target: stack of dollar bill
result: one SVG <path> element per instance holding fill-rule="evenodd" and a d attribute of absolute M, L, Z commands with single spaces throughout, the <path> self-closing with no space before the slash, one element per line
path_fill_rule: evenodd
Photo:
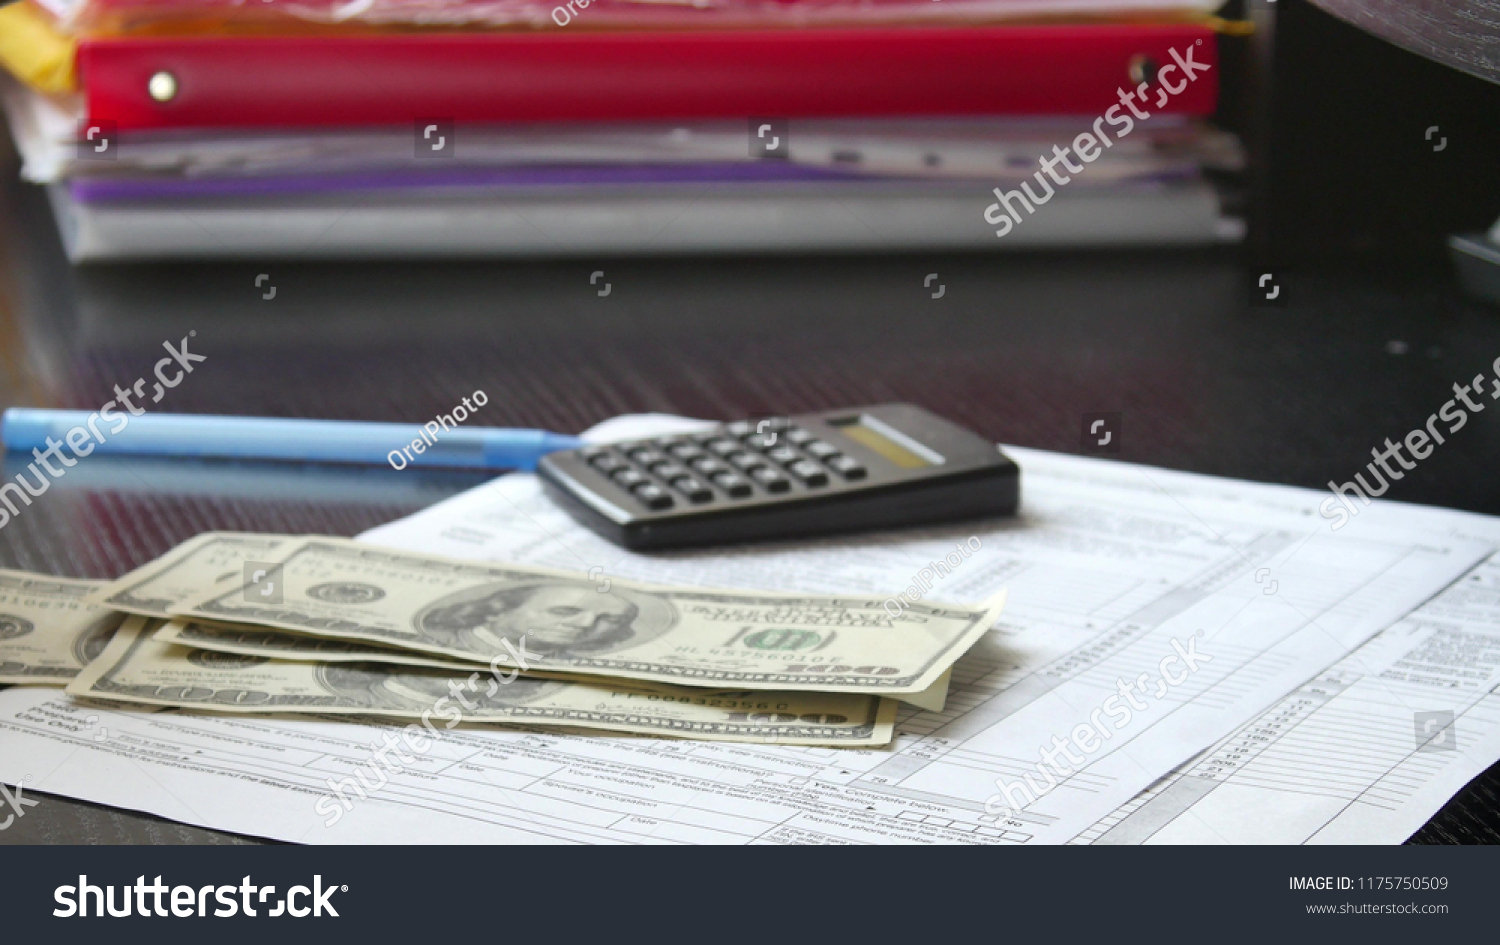
<path fill-rule="evenodd" d="M 998 618 L 1004 597 L 970 607 L 904 602 L 892 608 L 885 597 L 836 597 L 657 586 L 539 568 L 439 558 L 336 538 L 206 532 L 112 583 L 0 571 L 0 684 L 61 684 L 79 698 L 239 713 L 359 714 L 411 718 L 436 731 L 471 722 L 540 725 L 705 739 L 808 745 L 879 746 L 892 740 L 897 701 L 941 710 L 952 665 Z"/>

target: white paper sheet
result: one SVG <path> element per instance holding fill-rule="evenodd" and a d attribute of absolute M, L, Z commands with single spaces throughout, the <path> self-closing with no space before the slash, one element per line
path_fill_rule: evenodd
<path fill-rule="evenodd" d="M 1008 585 L 1011 603 L 1000 625 L 956 666 L 949 706 L 941 713 L 906 711 L 892 751 L 799 749 L 472 729 L 453 733 L 402 775 L 326 827 L 314 806 L 331 777 L 347 777 L 386 728 L 301 719 L 253 720 L 73 708 L 57 693 L 0 692 L 0 781 L 34 775 L 30 787 L 153 812 L 206 826 L 305 842 L 525 840 L 787 842 L 1063 842 L 1085 835 L 1171 770 L 1252 720 L 1442 590 L 1493 550 L 1485 518 L 1441 511 L 1374 505 L 1336 534 L 1316 513 L 1319 493 L 1014 449 L 1023 470 L 1023 515 L 1015 521 L 714 551 L 643 555 L 623 551 L 584 531 L 553 506 L 530 476 L 509 476 L 368 534 L 368 541 L 467 557 L 521 561 L 665 582 L 894 594 L 910 585 L 918 571 L 974 537 L 980 548 L 927 591 L 932 599 L 975 600 Z M 1209 660 L 1179 684 L 1139 691 L 1144 707 L 1052 791 L 1006 819 L 995 815 L 996 779 L 1018 780 L 1054 735 L 1067 737 L 1125 681 L 1150 672 L 1190 638 Z M 1496 756 L 1484 743 L 1446 767 L 1475 773 Z M 1437 780 L 1410 809 L 1436 810 L 1448 782 Z M 1366 839 L 1399 840 L 1393 824 L 1361 824 Z M 87 714 L 112 734 L 98 742 L 78 728 Z M 629 421 L 601 431 L 605 437 L 644 435 Z"/>
<path fill-rule="evenodd" d="M 1416 831 L 1455 793 L 1500 756 L 1500 560 L 1492 557 L 1437 597 L 1283 699 L 1249 723 L 1076 838 L 1079 843 L 1353 843 L 1398 842 Z"/>

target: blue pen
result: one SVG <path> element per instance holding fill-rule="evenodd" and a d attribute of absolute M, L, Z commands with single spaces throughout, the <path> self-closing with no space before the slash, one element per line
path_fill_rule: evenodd
<path fill-rule="evenodd" d="M 534 470 L 540 456 L 583 445 L 578 437 L 541 430 L 453 426 L 443 417 L 423 425 L 207 415 L 110 413 L 107 419 L 94 412 L 10 407 L 4 413 L 0 436 L 7 450 L 42 450 L 44 455 L 57 444 L 63 455 L 83 456 L 93 453 L 374 464 L 388 464 L 398 469 L 411 465 Z"/>

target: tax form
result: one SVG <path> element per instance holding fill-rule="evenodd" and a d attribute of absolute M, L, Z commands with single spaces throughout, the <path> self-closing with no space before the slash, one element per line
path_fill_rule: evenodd
<path fill-rule="evenodd" d="M 391 726 L 304 718 L 255 719 L 101 709 L 43 690 L 0 692 L 0 780 L 126 807 L 206 826 L 300 842 L 998 842 L 1138 841 L 1164 837 L 1160 804 L 1197 754 L 1217 748 L 1351 656 L 1465 575 L 1495 549 L 1489 519 L 1377 503 L 1335 534 L 1315 511 L 1324 494 L 1009 448 L 1024 470 L 1022 516 L 959 527 L 656 555 L 628 553 L 578 526 L 544 496 L 532 476 L 511 475 L 362 536 L 367 541 L 447 555 L 550 565 L 594 574 L 674 583 L 892 595 L 924 583 L 917 575 L 963 543 L 972 553 L 921 591 L 933 600 L 975 601 L 1008 586 L 1010 603 L 998 626 L 955 666 L 948 703 L 941 712 L 904 709 L 892 750 L 816 749 L 461 727 L 331 823 L 314 805 L 368 756 Z M 1462 750 L 1438 768 L 1410 766 L 1398 816 L 1345 822 L 1363 840 L 1398 842 L 1498 755 L 1497 726 L 1466 709 L 1456 727 Z M 596 432 L 600 440 L 680 429 L 667 421 L 641 420 Z M 1256 828 L 1276 843 L 1297 812 L 1287 804 Z M 1380 738 L 1412 737 L 1412 718 L 1393 709 Z M 1044 752 L 1061 738 L 1073 753 L 1045 765 Z M 1218 793 L 1221 789 L 1168 799 L 1177 810 Z M 1041 787 L 1030 797 L 1002 794 L 1002 784 Z"/>
<path fill-rule="evenodd" d="M 1500 756 L 1500 561 L 1492 557 L 1430 602 L 1297 689 L 1250 722 L 1077 837 L 1074 842 L 1116 844 L 1159 843 L 1363 843 L 1402 839 L 1419 829 L 1436 809 Z"/>

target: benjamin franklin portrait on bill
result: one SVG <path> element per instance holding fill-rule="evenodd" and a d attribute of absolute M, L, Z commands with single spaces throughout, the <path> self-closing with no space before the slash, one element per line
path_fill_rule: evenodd
<path fill-rule="evenodd" d="M 541 580 L 522 583 L 497 583 L 469 589 L 436 602 L 416 617 L 417 629 L 433 644 L 468 651 L 499 655 L 506 652 L 502 638 L 517 646 L 524 636 L 527 650 L 545 657 L 584 657 L 625 649 L 660 635 L 677 623 L 674 605 L 658 596 L 620 588 L 600 592 L 588 583 Z"/>

